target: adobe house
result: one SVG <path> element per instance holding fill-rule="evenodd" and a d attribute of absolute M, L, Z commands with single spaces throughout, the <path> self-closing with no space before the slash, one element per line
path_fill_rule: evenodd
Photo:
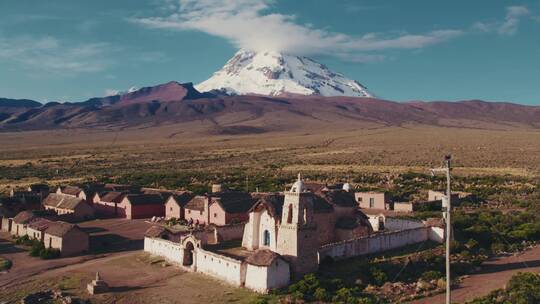
<path fill-rule="evenodd" d="M 80 220 L 89 219 L 94 217 L 94 210 L 92 206 L 88 205 L 84 199 L 70 195 L 51 193 L 44 199 L 43 204 L 45 210 L 53 210 L 59 215 L 69 214 L 75 218 Z"/>
<path fill-rule="evenodd" d="M 125 195 L 120 204 L 118 204 L 117 213 L 119 217 L 124 217 L 128 219 L 133 219 L 150 218 L 154 216 L 161 217 L 165 216 L 165 200 L 161 195 L 157 194 L 129 194 Z"/>
<path fill-rule="evenodd" d="M 119 215 L 118 210 L 118 206 L 122 201 L 126 194 L 122 192 L 114 191 L 109 192 L 101 193 L 96 193 L 93 198 L 93 206 L 97 214 L 101 216 L 108 217 L 118 217 Z"/>
<path fill-rule="evenodd" d="M 53 222 L 53 221 L 43 218 L 37 217 L 39 218 L 35 218 L 28 223 L 27 228 L 27 235 L 31 238 L 44 242 L 44 232 Z"/>
<path fill-rule="evenodd" d="M 170 195 L 168 199 L 165 204 L 165 217 L 168 219 L 174 218 L 182 220 L 186 219 L 185 218 L 185 205 L 191 200 L 192 196 L 191 192 L 187 191 Z"/>
<path fill-rule="evenodd" d="M 392 202 L 391 195 L 386 192 L 377 192 L 370 191 L 366 192 L 355 192 L 355 198 L 360 208 L 368 209 L 391 210 L 392 208 Z"/>
<path fill-rule="evenodd" d="M 244 222 L 249 219 L 248 211 L 253 205 L 255 201 L 248 192 L 226 191 L 224 192 L 220 192 L 208 194 L 201 196 L 196 196 L 185 205 L 185 219 L 189 221 L 191 219 L 194 223 L 205 224 L 203 225 L 214 224 L 220 226 L 236 223 Z"/>
<path fill-rule="evenodd" d="M 89 247 L 89 237 L 87 233 L 83 231 L 76 225 L 60 221 L 51 223 L 44 232 L 44 246 L 47 248 L 54 248 L 60 250 L 62 256 L 69 256 L 79 254 L 88 251 Z"/>
<path fill-rule="evenodd" d="M 80 198 L 84 200 L 88 199 L 87 198 L 85 193 L 83 189 L 79 187 L 75 186 L 61 186 L 57 188 L 56 194 L 62 194 Z"/>
<path fill-rule="evenodd" d="M 18 236 L 23 236 L 27 234 L 27 226 L 29 222 L 38 217 L 31 211 L 22 211 L 15 216 L 12 221 L 11 229 L 10 233 L 13 235 Z"/>

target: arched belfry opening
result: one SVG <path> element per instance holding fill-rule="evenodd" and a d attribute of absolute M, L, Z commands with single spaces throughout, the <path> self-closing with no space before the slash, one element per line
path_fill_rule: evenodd
<path fill-rule="evenodd" d="M 270 246 L 271 239 L 270 236 L 270 232 L 267 230 L 265 230 L 263 234 L 263 245 L 266 246 Z"/>
<path fill-rule="evenodd" d="M 288 206 L 287 223 L 292 223 L 293 213 L 293 208 L 292 204 Z"/>

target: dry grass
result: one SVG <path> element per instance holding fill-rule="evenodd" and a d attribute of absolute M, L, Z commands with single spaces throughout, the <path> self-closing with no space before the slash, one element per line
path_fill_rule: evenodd
<path fill-rule="evenodd" d="M 168 125 L 155 128 L 123 130 L 118 132 L 93 130 L 65 130 L 41 132 L 0 133 L 0 144 L 3 148 L 0 152 L 0 183 L 6 188 L 44 180 L 54 183 L 64 183 L 106 175 L 111 177 L 134 172 L 155 172 L 159 171 L 176 172 L 191 170 L 210 172 L 242 168 L 246 170 L 259 171 L 269 167 L 273 170 L 296 171 L 338 172 L 343 174 L 355 172 L 385 172 L 424 171 L 431 166 L 438 166 L 443 155 L 450 152 L 455 158 L 456 173 L 469 175 L 501 175 L 538 176 L 540 169 L 540 132 L 535 130 L 494 131 L 477 129 L 422 127 L 389 127 L 372 129 L 314 130 L 300 130 L 296 132 L 275 132 L 262 134 L 233 136 L 198 133 L 186 133 L 173 125 Z"/>

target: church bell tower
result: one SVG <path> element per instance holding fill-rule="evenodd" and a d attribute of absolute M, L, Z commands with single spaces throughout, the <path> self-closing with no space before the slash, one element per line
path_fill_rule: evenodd
<path fill-rule="evenodd" d="M 290 190 L 285 192 L 284 202 L 281 221 L 279 228 L 277 247 L 277 252 L 287 259 L 291 265 L 293 274 L 298 277 L 310 272 L 316 271 L 318 267 L 318 259 L 317 255 L 318 245 L 318 240 L 316 234 L 316 226 L 314 218 L 313 194 L 306 191 L 305 186 L 299 173 L 298 179 L 293 185 Z"/>

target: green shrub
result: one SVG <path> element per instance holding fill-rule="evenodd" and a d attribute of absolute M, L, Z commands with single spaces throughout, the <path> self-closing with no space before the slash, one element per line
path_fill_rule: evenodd
<path fill-rule="evenodd" d="M 430 270 L 432 271 L 427 271 L 423 273 L 421 277 L 423 280 L 428 281 L 436 280 L 443 277 L 441 276 L 443 276 L 441 272 L 437 271 L 436 271 Z"/>
<path fill-rule="evenodd" d="M 6 259 L 0 257 L 0 271 L 2 271 L 10 269 L 12 266 L 12 262 L 10 260 Z"/>
<path fill-rule="evenodd" d="M 40 258 L 43 259 L 52 259 L 60 257 L 60 250 L 52 248 L 44 248 L 40 253 Z"/>
<path fill-rule="evenodd" d="M 383 285 L 387 280 L 388 282 L 388 277 L 386 273 L 384 271 L 377 267 L 372 267 L 370 270 L 371 275 L 373 280 L 376 285 Z"/>
<path fill-rule="evenodd" d="M 44 243 L 38 242 L 34 242 L 30 250 L 29 254 L 34 257 L 38 257 L 40 256 L 42 252 L 45 248 L 43 244 Z"/>
<path fill-rule="evenodd" d="M 320 287 L 316 289 L 314 293 L 314 299 L 318 301 L 324 302 L 325 301 L 329 298 L 326 289 Z"/>

